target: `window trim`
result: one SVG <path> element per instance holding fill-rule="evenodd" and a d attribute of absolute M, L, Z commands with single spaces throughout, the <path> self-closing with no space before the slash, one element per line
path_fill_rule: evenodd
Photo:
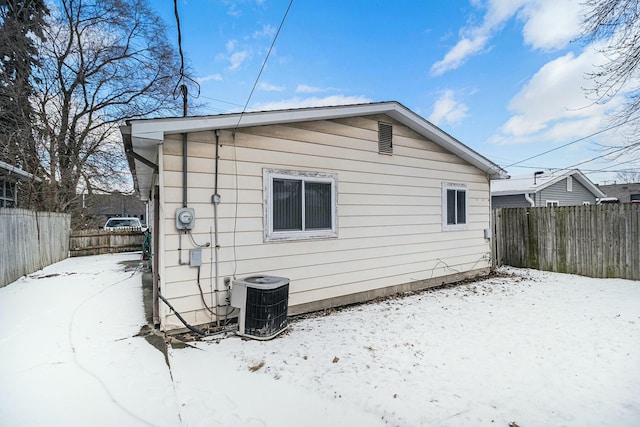
<path fill-rule="evenodd" d="M 545 206 L 548 207 L 558 207 L 560 206 L 559 201 L 560 200 L 545 200 Z"/>
<path fill-rule="evenodd" d="M 469 189 L 467 184 L 452 183 L 444 182 L 442 184 L 442 196 L 441 200 L 442 210 L 442 230 L 446 231 L 467 230 L 469 222 Z M 448 214 L 447 195 L 448 190 L 464 191 L 465 195 L 465 222 L 461 224 L 458 223 L 454 224 L 448 224 L 447 221 Z"/>
<path fill-rule="evenodd" d="M 567 192 L 572 192 L 573 186 L 573 178 L 570 176 L 569 175 L 566 179 L 566 188 Z"/>
<path fill-rule="evenodd" d="M 264 242 L 319 239 L 338 238 L 337 201 L 337 174 L 320 172 L 287 170 L 275 169 L 263 169 L 263 232 Z M 331 184 L 331 208 L 332 216 L 331 221 L 332 227 L 328 229 L 274 231 L 272 214 L 273 210 L 273 179 L 280 179 L 299 180 L 309 182 L 318 182 Z"/>

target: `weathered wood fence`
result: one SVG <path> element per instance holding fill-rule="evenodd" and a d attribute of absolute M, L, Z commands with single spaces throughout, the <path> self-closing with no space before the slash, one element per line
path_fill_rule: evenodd
<path fill-rule="evenodd" d="M 506 265 L 582 275 L 590 277 L 604 278 L 613 277 L 640 280 L 640 204 L 608 204 L 604 205 L 572 206 L 568 207 L 501 208 L 493 211 L 494 237 L 494 258 L 496 265 Z"/>
<path fill-rule="evenodd" d="M 145 235 L 140 229 L 129 229 L 114 231 L 108 231 L 99 229 L 74 231 L 71 233 L 69 246 L 70 250 L 70 257 L 124 252 L 141 251 Z"/>
<path fill-rule="evenodd" d="M 71 216 L 67 214 L 47 212 L 38 212 L 21 209 L 9 208 L 0 208 L 0 287 L 5 286 L 19 278 L 62 260 L 68 257 Z"/>

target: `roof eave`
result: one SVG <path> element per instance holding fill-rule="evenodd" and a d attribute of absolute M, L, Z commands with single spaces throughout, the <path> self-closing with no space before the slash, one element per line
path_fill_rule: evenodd
<path fill-rule="evenodd" d="M 2 161 L 0 161 L 0 169 L 8 171 L 10 175 L 16 175 L 16 178 L 22 181 L 32 180 L 35 182 L 42 182 L 42 179 L 36 176 L 17 167 Z"/>
<path fill-rule="evenodd" d="M 156 119 L 139 119 L 128 121 L 126 126 L 121 126 L 121 132 L 130 150 L 138 153 L 150 162 L 155 162 L 157 157 L 157 146 L 164 140 L 165 135 L 209 131 L 310 121 L 327 120 L 350 117 L 383 114 L 387 115 L 441 146 L 484 172 L 491 179 L 503 179 L 508 178 L 507 172 L 492 162 L 396 101 L 377 103 L 267 111 L 206 116 L 164 118 Z M 147 197 L 151 183 L 150 168 L 142 162 L 134 159 L 129 161 L 136 187 L 142 197 Z M 145 183 L 139 182 L 144 179 Z"/>

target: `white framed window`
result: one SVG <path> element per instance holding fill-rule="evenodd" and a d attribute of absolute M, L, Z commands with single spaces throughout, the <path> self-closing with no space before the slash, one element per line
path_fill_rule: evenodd
<path fill-rule="evenodd" d="M 572 192 L 572 190 L 573 178 L 570 176 L 566 178 L 566 186 L 567 192 Z"/>
<path fill-rule="evenodd" d="M 546 200 L 546 206 L 549 207 L 558 207 L 559 205 L 559 201 L 557 200 Z"/>
<path fill-rule="evenodd" d="M 263 217 L 265 241 L 295 240 L 325 238 L 337 238 L 337 175 L 328 173 L 297 171 L 269 169 L 263 169 L 263 181 L 264 213 Z"/>
<path fill-rule="evenodd" d="M 462 230 L 467 229 L 468 186 L 464 184 L 442 183 L 442 226 L 444 231 L 453 230 Z"/>

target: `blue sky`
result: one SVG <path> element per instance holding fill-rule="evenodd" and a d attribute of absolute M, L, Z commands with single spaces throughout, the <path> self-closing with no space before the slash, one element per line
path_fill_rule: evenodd
<path fill-rule="evenodd" d="M 639 163 L 626 156 L 614 159 L 616 153 L 588 163 L 576 164 L 613 152 L 616 145 L 627 143 L 625 126 L 589 136 L 611 126 L 610 117 L 622 103 L 622 95 L 601 106 L 586 98 L 584 90 L 594 84 L 584 76 L 603 60 L 596 47 L 579 41 L 582 0 L 520 0 L 380 1 L 294 0 L 247 109 L 254 110 L 397 100 L 515 175 L 520 175 L 547 168 L 580 167 L 594 183 L 612 182 L 619 170 L 638 170 Z M 289 4 L 289 0 L 178 0 L 184 53 L 201 90 L 199 115 L 242 111 Z M 152 6 L 167 23 L 169 35 L 176 44 L 177 36 L 172 0 L 154 0 Z M 518 165 L 512 164 L 580 139 L 585 139 Z"/>

